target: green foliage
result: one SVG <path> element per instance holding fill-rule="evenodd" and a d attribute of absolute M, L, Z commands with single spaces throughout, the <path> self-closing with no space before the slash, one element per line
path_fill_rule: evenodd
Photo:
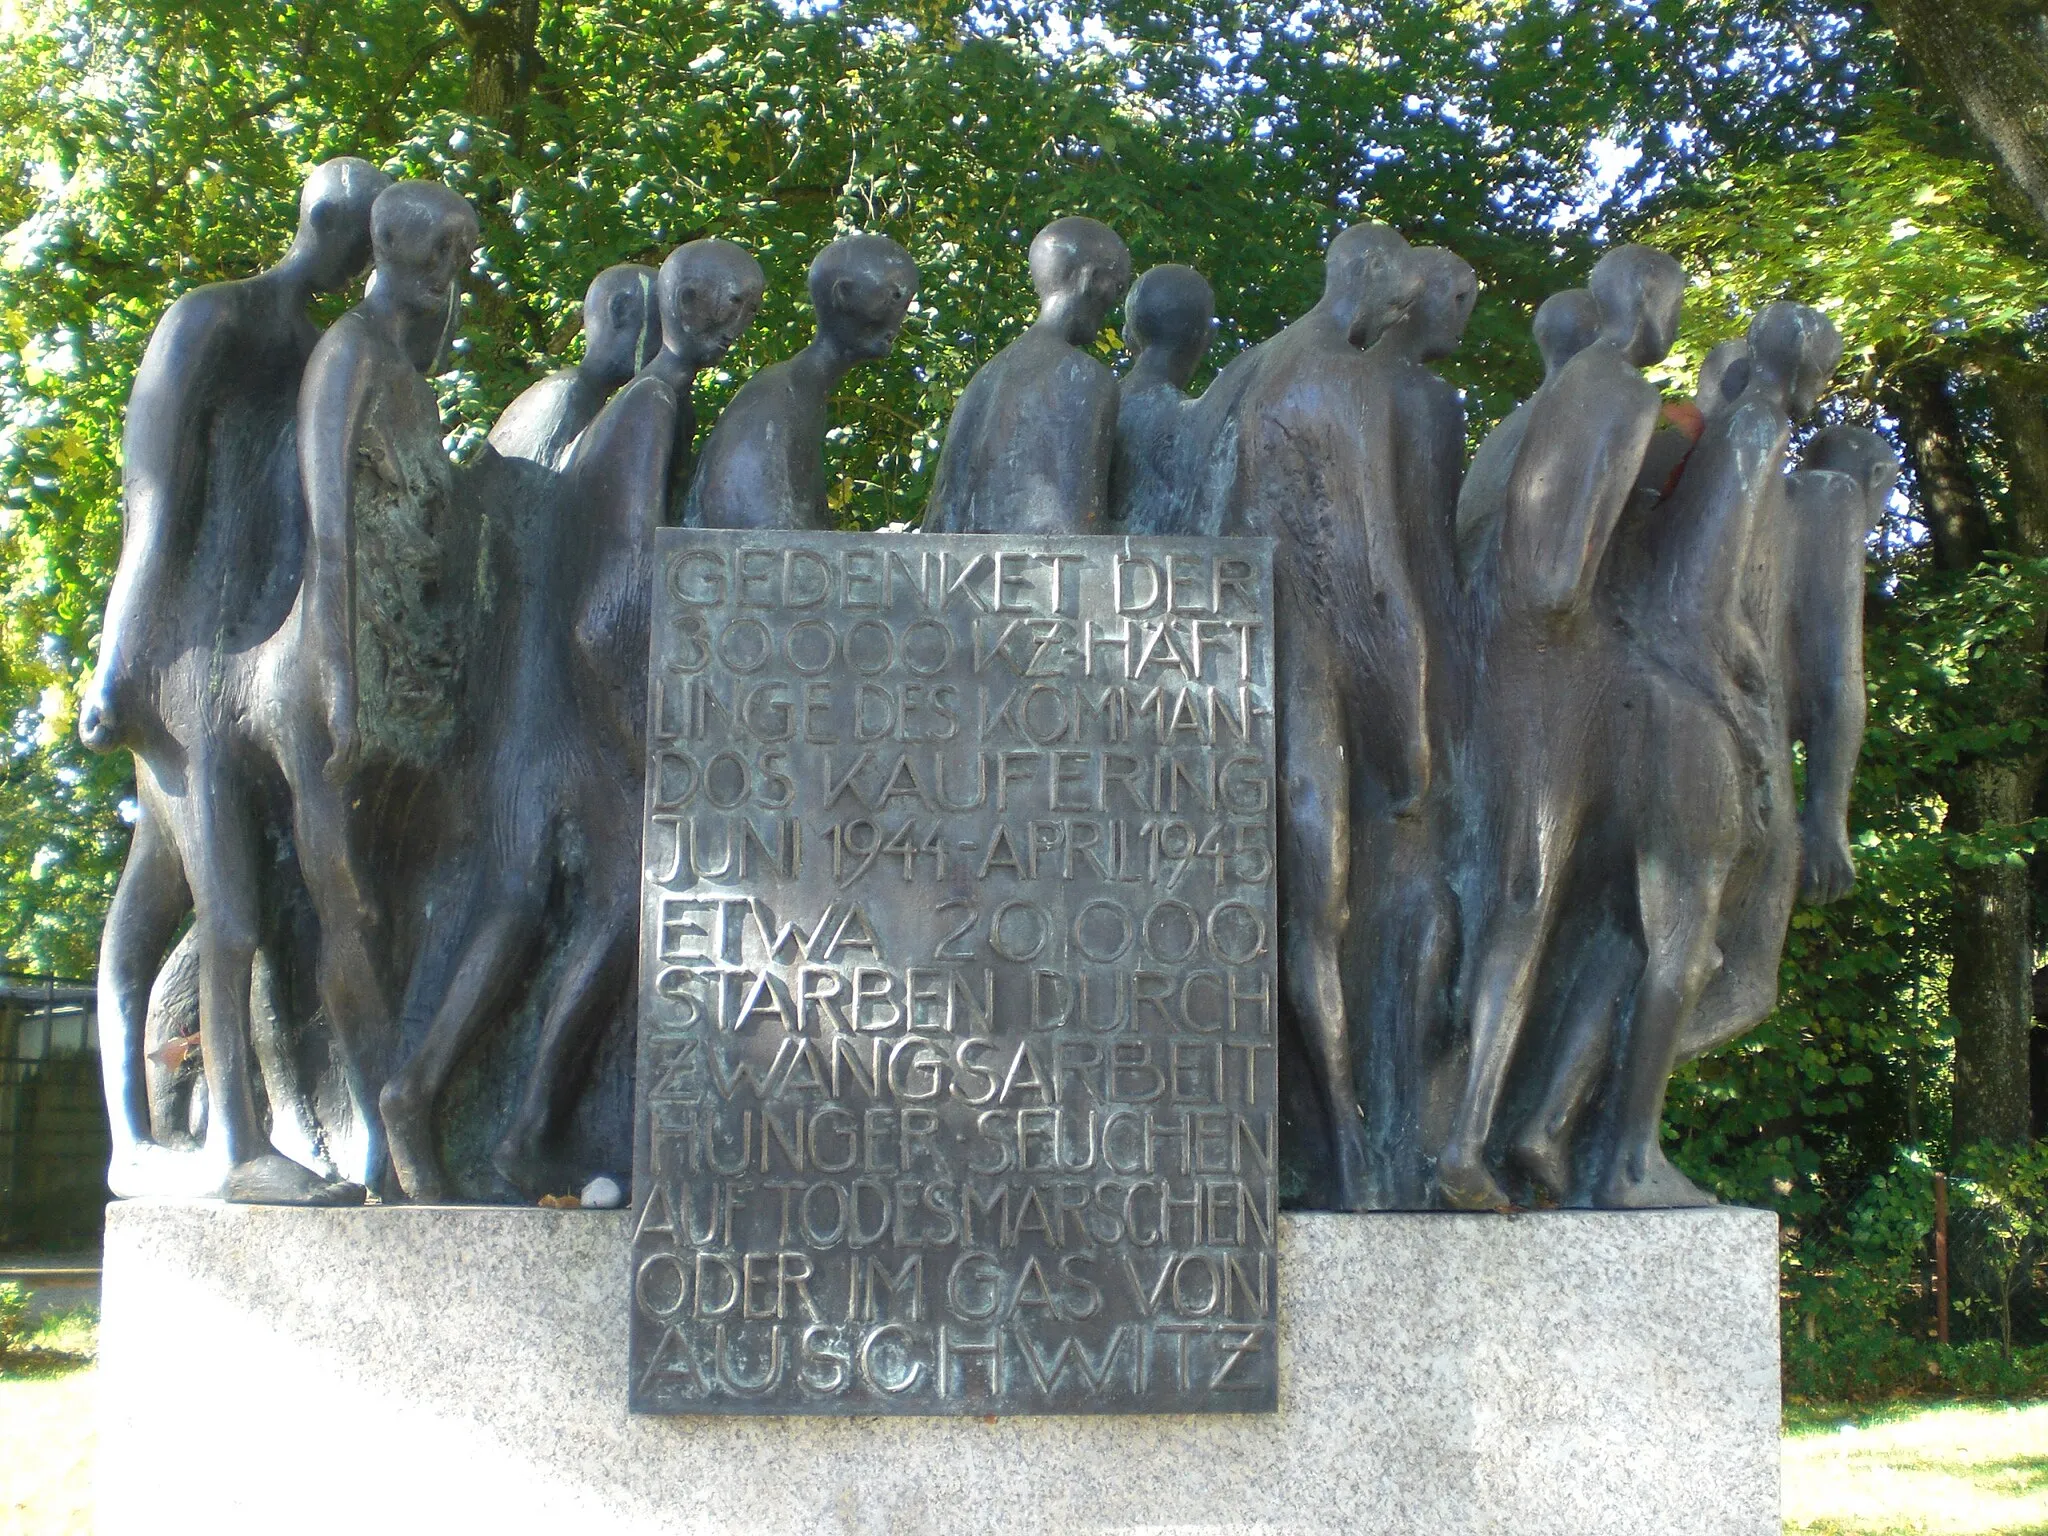
<path fill-rule="evenodd" d="M 1907 1149 L 1845 1206 L 1810 1209 L 1789 1222 L 1784 1270 L 1786 1301 L 1785 1359 L 1788 1391 L 1807 1399 L 1853 1400 L 1921 1393 L 1966 1396 L 2037 1396 L 2048 1391 L 2048 1339 L 2043 1339 L 2041 1308 L 2048 1295 L 2041 1270 L 2048 1261 L 2048 1148 L 2017 1155 L 2009 1148 L 1982 1145 L 1960 1152 L 1949 1185 L 1948 1244 L 1951 1271 L 1952 1337 L 1978 1336 L 1949 1346 L 1934 1342 L 1933 1245 L 1936 1211 L 1933 1172 L 1920 1149 Z"/>
<path fill-rule="evenodd" d="M 0 1282 L 0 1359 L 20 1348 L 26 1335 L 28 1307 L 28 1296 L 17 1282 Z"/>
<path fill-rule="evenodd" d="M 970 373 L 1029 319 L 1024 243 L 1049 216 L 1090 212 L 1124 231 L 1139 265 L 1189 260 L 1212 277 L 1222 313 L 1212 366 L 1308 306 L 1321 283 L 1317 246 L 1339 223 L 1376 216 L 1472 260 L 1484 285 L 1466 344 L 1443 368 L 1466 392 L 1476 435 L 1536 381 L 1527 313 L 1617 238 L 1650 238 L 1681 254 L 1696 280 L 1670 388 L 1763 301 L 1791 296 L 1828 306 L 1851 345 L 1829 417 L 1868 420 L 1899 368 L 1931 361 L 1961 383 L 1978 481 L 2003 505 L 2013 483 L 1972 380 L 2035 355 L 2048 295 L 2041 241 L 1952 118 L 1919 91 L 1864 8 L 1796 0 L 1383 0 L 1363 6 L 1197 0 L 791 5 L 755 0 L 546 0 L 527 95 L 502 112 L 472 110 L 478 53 L 449 6 L 310 0 L 21 0 L 0 14 L 0 873 L 0 944 L 11 964 L 85 974 L 122 852 L 127 765 L 79 749 L 73 723 L 119 538 L 120 412 L 149 327 L 179 292 L 259 269 L 284 246 L 304 169 L 339 152 L 450 182 L 478 206 L 484 229 L 461 350 L 440 384 L 453 449 L 465 453 L 521 387 L 575 355 L 580 294 L 597 270 L 717 233 L 757 251 L 771 279 L 762 317 L 709 388 L 705 417 L 740 378 L 802 343 L 805 264 L 836 231 L 878 228 L 912 249 L 923 287 L 894 359 L 848 380 L 832 435 L 833 507 L 848 527 L 915 515 L 952 401 Z M 2038 751 L 2038 618 L 2048 601 L 2048 566 L 2015 557 L 1958 576 L 1933 570 L 1910 481 L 1879 535 L 1868 606 L 1871 719 L 1851 820 L 1862 877 L 1851 900 L 1795 918 L 1779 1009 L 1758 1031 L 1680 1074 L 1669 1121 L 1688 1168 L 1730 1198 L 1774 1205 L 1788 1218 L 1788 1369 L 1816 1391 L 1952 1377 L 1984 1380 L 1971 1349 L 1937 1359 L 1911 1332 L 1913 1226 L 1929 1166 L 1948 1166 L 1950 871 L 1967 862 L 2032 860 L 2040 822 L 1962 836 L 1944 828 L 1946 789 L 1961 761 Z M 1992 1339 L 2004 1373 L 2035 1357 Z"/>
<path fill-rule="evenodd" d="M 1824 146 L 1800 151 L 1770 164 L 1742 167 L 1673 199 L 1640 233 L 1688 262 L 1703 290 L 1688 303 L 1684 344 L 1669 364 L 1675 378 L 1686 379 L 1711 344 L 1739 332 L 1758 307 L 1777 298 L 1810 303 L 1831 315 L 1850 350 L 1839 383 L 1847 393 L 1871 397 L 1883 372 L 1922 357 L 1954 356 L 1961 341 L 2010 337 L 2026 330 L 2048 302 L 2048 281 L 2036 259 L 2036 243 L 2005 222 L 1991 204 L 1995 173 L 1988 165 L 1942 152 L 1904 121 L 1904 104 L 1887 98 L 1875 122 Z"/>
<path fill-rule="evenodd" d="M 84 974 L 125 839 L 115 814 L 127 767 L 82 753 L 72 729 L 119 537 L 119 422 L 128 384 L 155 316 L 195 284 L 253 273 L 283 247 L 304 169 L 344 151 L 451 183 L 477 204 L 485 231 L 456 368 L 440 381 L 455 448 L 467 450 L 520 387 L 572 355 L 582 288 L 601 267 L 718 233 L 756 250 L 772 282 L 760 320 L 710 386 L 712 398 L 802 341 L 804 267 L 834 232 L 858 226 L 895 234 L 917 257 L 924 286 L 895 360 L 849 381 L 833 433 L 834 507 L 850 527 L 915 514 L 952 400 L 973 367 L 1021 330 L 1033 306 L 1022 255 L 1032 230 L 1057 213 L 1092 212 L 1123 230 L 1140 265 L 1175 258 L 1202 265 L 1222 298 L 1217 360 L 1308 306 L 1319 287 L 1318 243 L 1338 223 L 1370 212 L 1468 253 L 1491 286 L 1456 375 L 1500 392 L 1476 403 L 1495 416 L 1532 380 L 1522 312 L 1555 283 L 1558 255 L 1584 241 L 1546 220 L 1584 182 L 1590 119 L 1565 86 L 1540 86 L 1578 19 L 1396 3 L 1379 14 L 1225 10 L 1132 18 L 1122 37 L 1086 42 L 1056 8 L 930 6 L 905 14 L 862 4 L 790 12 L 750 0 L 545 5 L 534 89 L 516 111 L 492 117 L 467 110 L 472 48 L 444 7 L 239 1 L 205 6 L 26 0 L 0 39 L 0 577 L 7 603 L 0 627 L 0 944 L 14 964 Z"/>

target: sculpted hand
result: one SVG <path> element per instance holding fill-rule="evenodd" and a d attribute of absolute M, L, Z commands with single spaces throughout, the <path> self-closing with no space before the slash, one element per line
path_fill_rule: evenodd
<path fill-rule="evenodd" d="M 1820 830 L 1805 824 L 1802 828 L 1802 865 L 1800 899 L 1803 904 L 1822 905 L 1836 901 L 1852 892 L 1856 880 L 1853 855 L 1845 835 L 1840 830 Z"/>
<path fill-rule="evenodd" d="M 356 681 L 352 652 L 337 631 L 323 630 L 306 661 L 312 670 L 315 696 L 320 702 L 330 742 L 330 754 L 324 771 L 331 782 L 341 782 L 355 767 L 359 746 L 356 725 Z"/>
<path fill-rule="evenodd" d="M 95 673 L 81 701 L 78 726 L 81 742 L 94 753 L 107 753 L 119 745 L 127 724 L 124 711 L 117 703 L 116 677 L 113 671 L 113 658 L 108 657 Z"/>

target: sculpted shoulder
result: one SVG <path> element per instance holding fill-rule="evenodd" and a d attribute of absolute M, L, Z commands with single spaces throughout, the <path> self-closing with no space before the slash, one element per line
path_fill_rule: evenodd
<path fill-rule="evenodd" d="M 350 369 L 369 363 L 403 363 L 392 347 L 378 334 L 373 326 L 352 309 L 340 317 L 323 333 L 308 363 L 308 375 Z"/>
<path fill-rule="evenodd" d="M 1846 524 L 1861 534 L 1857 526 L 1864 518 L 1867 502 L 1863 487 L 1855 477 L 1839 470 L 1802 468 L 1785 477 L 1785 492 L 1795 510 L 1793 527 L 1809 541 L 1814 527 Z"/>
<path fill-rule="evenodd" d="M 138 384 L 152 378 L 160 384 L 168 377 L 182 380 L 188 374 L 203 373 L 217 361 L 252 346 L 263 348 L 266 340 L 274 347 L 277 339 L 265 337 L 260 327 L 251 323 L 248 312 L 250 303 L 243 280 L 205 285 L 181 296 L 166 309 L 151 335 L 138 376 Z M 202 378 L 194 383 L 217 382 Z"/>

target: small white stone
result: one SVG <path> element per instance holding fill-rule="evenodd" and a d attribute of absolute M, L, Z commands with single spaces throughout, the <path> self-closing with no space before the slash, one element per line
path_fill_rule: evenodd
<path fill-rule="evenodd" d="M 617 1181 L 608 1176 L 600 1175 L 588 1182 L 580 1194 L 581 1207 L 592 1209 L 616 1209 L 624 1205 L 624 1193 Z"/>

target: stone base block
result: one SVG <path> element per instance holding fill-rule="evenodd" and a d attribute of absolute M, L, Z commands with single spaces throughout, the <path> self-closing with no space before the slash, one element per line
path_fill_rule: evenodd
<path fill-rule="evenodd" d="M 101 1528 L 105 1533 L 532 1532 L 567 1533 L 945 1533 L 1218 1532 L 1759 1536 L 1779 1531 L 1776 1231 L 1772 1215 L 1751 1211 L 1289 1217 L 1281 1224 L 1281 1411 L 1268 1416 L 897 1420 L 638 1418 L 626 1414 L 627 1233 L 622 1213 L 411 1207 L 310 1211 L 122 1202 L 108 1211 L 102 1344 Z"/>

